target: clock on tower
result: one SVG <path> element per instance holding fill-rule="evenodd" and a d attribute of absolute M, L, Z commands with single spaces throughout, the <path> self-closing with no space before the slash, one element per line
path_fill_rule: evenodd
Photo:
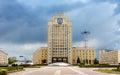
<path fill-rule="evenodd" d="M 57 22 L 58 24 L 62 24 L 63 22 L 63 18 L 57 18 Z"/>

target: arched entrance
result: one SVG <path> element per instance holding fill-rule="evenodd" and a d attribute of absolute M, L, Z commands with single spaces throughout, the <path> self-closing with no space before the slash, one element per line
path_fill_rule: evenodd
<path fill-rule="evenodd" d="M 67 63 L 68 62 L 68 58 L 66 57 L 53 57 L 52 59 L 52 63 L 59 62 L 63 62 Z"/>

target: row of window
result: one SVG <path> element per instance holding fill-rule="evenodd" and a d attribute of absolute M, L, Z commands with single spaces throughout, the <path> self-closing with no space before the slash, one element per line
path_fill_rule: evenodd
<path fill-rule="evenodd" d="M 49 48 L 49 50 L 70 50 L 70 48 Z"/>

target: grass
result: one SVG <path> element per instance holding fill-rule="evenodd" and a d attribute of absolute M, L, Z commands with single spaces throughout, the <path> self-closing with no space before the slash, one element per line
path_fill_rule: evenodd
<path fill-rule="evenodd" d="M 85 67 L 98 68 L 103 68 L 104 67 L 111 68 L 118 67 L 116 65 L 112 65 L 104 64 L 96 64 L 88 65 L 80 64 L 79 67 Z"/>
<path fill-rule="evenodd" d="M 120 74 L 120 70 L 114 69 L 98 69 L 97 71 L 105 73 L 109 73 L 116 74 Z"/>

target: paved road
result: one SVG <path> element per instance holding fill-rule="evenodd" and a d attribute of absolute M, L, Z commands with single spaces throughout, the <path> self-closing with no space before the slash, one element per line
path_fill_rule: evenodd
<path fill-rule="evenodd" d="M 117 74 L 110 74 L 102 73 L 94 71 L 92 71 L 96 68 L 80 68 L 75 66 L 61 67 L 56 66 L 52 67 L 53 66 L 49 67 L 51 66 L 45 66 L 47 67 L 37 68 L 26 68 L 25 71 L 18 72 L 14 73 L 10 73 L 9 75 L 119 75 Z"/>

